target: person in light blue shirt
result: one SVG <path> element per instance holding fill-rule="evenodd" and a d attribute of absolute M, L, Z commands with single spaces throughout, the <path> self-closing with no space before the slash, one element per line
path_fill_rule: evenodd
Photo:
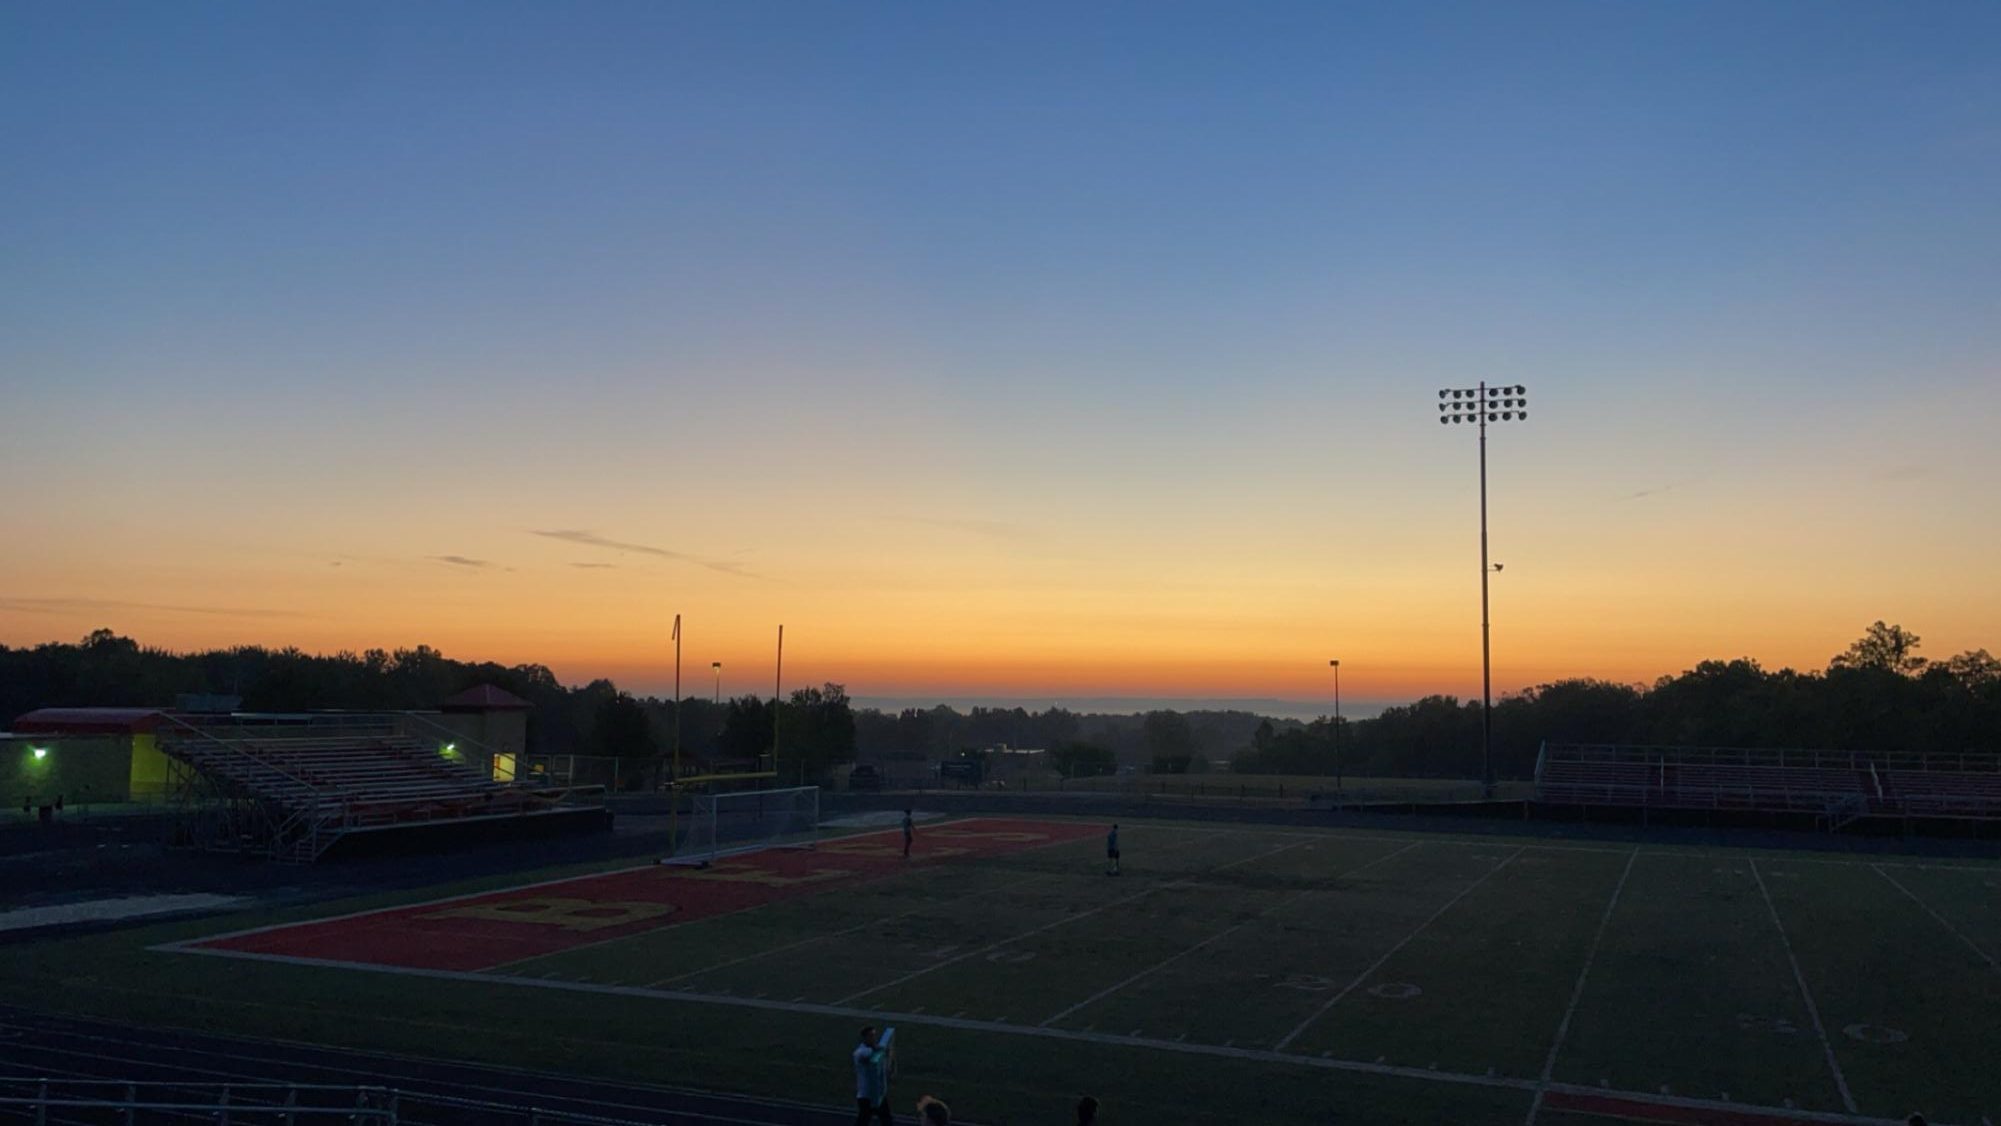
<path fill-rule="evenodd" d="M 856 1087 L 857 1114 L 854 1126 L 868 1126 L 872 1117 L 882 1126 L 893 1126 L 894 1122 L 889 1102 L 888 1083 L 894 1056 L 893 1042 L 894 1028 L 882 1032 L 872 1025 L 861 1030 L 859 1043 L 852 1053 Z"/>

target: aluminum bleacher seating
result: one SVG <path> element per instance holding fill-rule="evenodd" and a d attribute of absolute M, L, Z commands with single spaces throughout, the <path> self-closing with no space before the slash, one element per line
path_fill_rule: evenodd
<path fill-rule="evenodd" d="M 1916 755 L 1895 753 L 1546 744 L 1537 759 L 1537 799 L 1545 804 L 1812 813 L 1834 828 L 1866 814 L 1987 818 L 2001 818 L 2001 757 L 1973 755 Z"/>
<path fill-rule="evenodd" d="M 254 810 L 257 816 L 235 816 L 231 832 L 261 839 L 239 843 L 277 858 L 304 862 L 316 859 L 338 840 L 353 833 L 419 825 L 576 811 L 578 788 L 559 790 L 497 782 L 459 757 L 455 745 L 444 746 L 378 725 L 328 731 L 312 727 L 196 725 L 182 723 L 161 731 L 160 747 L 166 754 L 192 767 L 202 778 L 209 803 Z M 602 787 L 585 787 L 592 792 L 601 799 Z"/>

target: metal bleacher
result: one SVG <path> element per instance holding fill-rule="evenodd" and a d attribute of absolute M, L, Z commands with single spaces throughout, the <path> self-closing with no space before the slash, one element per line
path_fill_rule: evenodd
<path fill-rule="evenodd" d="M 1545 744 L 1537 758 L 1536 800 L 1551 805 L 1811 814 L 1831 831 L 1866 816 L 2001 819 L 2001 755 L 1571 744 Z"/>
<path fill-rule="evenodd" d="M 482 768 L 485 760 L 427 731 L 412 733 L 411 724 L 424 722 L 407 712 L 380 716 L 224 717 L 169 716 L 157 732 L 159 748 L 170 760 L 170 793 L 178 815 L 175 843 L 194 848 L 258 853 L 284 861 L 310 863 L 348 836 L 440 824 L 575 813 L 604 807 L 602 786 L 550 788 L 497 782 Z"/>

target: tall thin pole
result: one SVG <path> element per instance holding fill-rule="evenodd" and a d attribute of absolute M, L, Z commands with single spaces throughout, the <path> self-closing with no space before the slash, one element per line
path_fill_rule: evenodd
<path fill-rule="evenodd" d="M 772 759 L 773 773 L 775 777 L 778 769 L 779 739 L 779 723 L 782 706 L 782 672 L 784 627 L 781 623 L 778 627 L 776 665 L 774 685 L 773 710 L 773 740 Z"/>
<path fill-rule="evenodd" d="M 712 669 L 715 677 L 713 704 L 719 707 L 720 695 L 720 673 L 722 666 L 721 661 L 712 662 Z"/>
<path fill-rule="evenodd" d="M 1491 751 L 1491 673 L 1486 461 L 1486 386 L 1483 380 L 1478 386 L 1482 408 L 1479 413 L 1480 555 L 1482 614 L 1483 685 L 1482 712 L 1483 789 L 1486 797 L 1490 798 L 1494 795 L 1495 780 Z"/>
<path fill-rule="evenodd" d="M 682 717 L 681 664 L 682 656 L 681 615 L 677 613 L 674 620 L 673 637 L 675 645 L 675 687 L 673 713 L 674 718 L 673 769 L 674 777 L 678 779 L 681 771 L 681 741 Z"/>
<path fill-rule="evenodd" d="M 1526 421 L 1528 417 L 1526 387 L 1519 385 L 1491 387 L 1482 381 L 1474 388 L 1446 388 L 1438 391 L 1438 420 L 1442 425 L 1476 423 L 1479 429 L 1480 547 L 1482 622 L 1482 694 L 1481 727 L 1482 778 L 1485 795 L 1494 795 L 1495 779 L 1491 740 L 1491 650 L 1490 573 L 1496 569 L 1489 561 L 1487 496 L 1486 431 L 1488 423 Z"/>
<path fill-rule="evenodd" d="M 680 745 L 680 703 L 681 615 L 676 613 L 673 634 L 676 651 L 676 684 L 674 710 L 675 719 L 672 774 L 669 792 L 670 802 L 670 820 L 669 853 L 675 851 L 679 843 L 678 827 L 679 785 L 681 776 Z"/>
<path fill-rule="evenodd" d="M 1341 751 L 1341 723 L 1339 677 L 1340 660 L 1331 658 L 1328 663 L 1333 672 L 1334 684 L 1334 718 L 1332 735 L 1337 791 L 1341 788 L 1343 771 Z"/>

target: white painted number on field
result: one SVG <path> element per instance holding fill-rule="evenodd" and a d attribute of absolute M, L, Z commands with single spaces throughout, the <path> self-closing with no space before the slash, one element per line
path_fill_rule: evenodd
<path fill-rule="evenodd" d="M 1761 1017 L 1746 1013 L 1738 1013 L 1736 1019 L 1737 1025 L 1741 1030 L 1787 1035 L 1797 1034 L 1800 1030 L 1786 1017 Z"/>
<path fill-rule="evenodd" d="M 1412 983 L 1383 983 L 1370 988 L 1366 991 L 1376 997 L 1395 1000 L 1412 998 L 1421 994 L 1421 988 Z"/>
<path fill-rule="evenodd" d="M 934 958 L 947 958 L 953 955 L 956 951 L 960 949 L 960 945 L 954 944 L 937 948 L 928 952 L 926 956 Z"/>
<path fill-rule="evenodd" d="M 1850 1038 L 1860 1042 L 1876 1044 L 1890 1044 L 1904 1042 L 1909 1038 L 1906 1033 L 1897 1029 L 1860 1023 L 1847 1025 L 1843 1031 Z"/>
<path fill-rule="evenodd" d="M 986 960 L 993 963 L 1018 964 L 1032 960 L 1035 956 L 1035 951 L 1014 951 L 996 950 L 986 955 Z"/>

